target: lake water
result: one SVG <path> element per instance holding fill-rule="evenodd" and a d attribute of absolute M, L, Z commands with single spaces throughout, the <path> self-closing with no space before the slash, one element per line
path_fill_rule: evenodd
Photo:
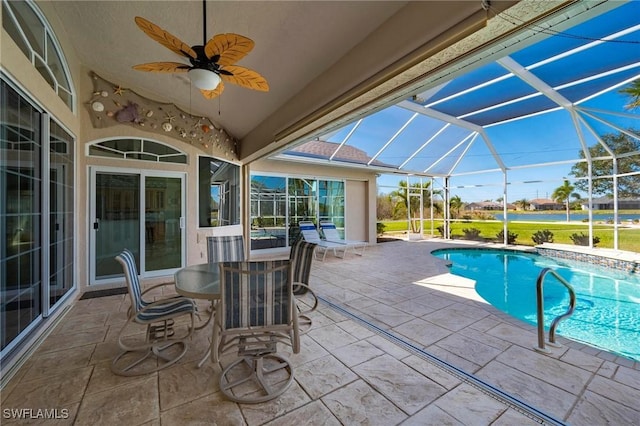
<path fill-rule="evenodd" d="M 522 214 L 509 212 L 507 216 L 509 221 L 530 221 L 534 222 L 545 221 L 566 221 L 566 213 L 555 213 L 533 214 Z M 640 214 L 618 214 L 619 221 L 624 222 L 630 220 L 640 220 Z M 601 214 L 597 214 L 593 213 L 593 221 L 602 221 L 613 220 L 613 213 Z M 588 213 L 572 213 L 570 215 L 570 221 L 577 221 L 588 220 Z M 494 215 L 496 220 L 502 221 L 504 216 L 500 213 Z"/>

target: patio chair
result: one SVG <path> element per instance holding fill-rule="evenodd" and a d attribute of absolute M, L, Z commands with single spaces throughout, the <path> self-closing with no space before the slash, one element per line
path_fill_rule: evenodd
<path fill-rule="evenodd" d="M 320 221 L 320 227 L 325 237 L 325 240 L 336 243 L 344 244 L 353 249 L 355 254 L 362 256 L 368 243 L 364 241 L 348 240 L 345 239 L 340 236 L 335 225 L 332 221 Z M 360 250 L 358 253 L 358 248 Z"/>
<path fill-rule="evenodd" d="M 301 221 L 299 224 L 300 232 L 303 239 L 307 242 L 313 243 L 317 245 L 317 249 L 314 253 L 322 252 L 322 260 L 323 262 L 329 249 L 333 251 L 334 256 L 344 258 L 346 252 L 347 246 L 343 244 L 326 241 L 321 238 L 315 225 L 310 221 Z M 342 251 L 342 256 L 338 256 L 338 251 Z"/>
<path fill-rule="evenodd" d="M 213 362 L 221 362 L 221 358 L 228 354 L 235 353 L 236 358 L 223 368 L 220 378 L 220 390 L 232 401 L 243 403 L 258 403 L 268 401 L 282 394 L 293 381 L 294 376 L 293 367 L 287 358 L 278 352 L 277 343 L 291 345 L 294 354 L 300 352 L 299 333 L 295 301 L 293 293 L 291 261 L 287 260 L 266 261 L 224 262 L 220 264 L 221 290 L 221 300 L 217 309 L 214 327 L 212 355 Z"/>
<path fill-rule="evenodd" d="M 243 235 L 232 235 L 230 236 L 207 236 L 207 254 L 209 263 L 215 263 L 227 261 L 241 261 L 245 260 L 244 245 Z"/>
<path fill-rule="evenodd" d="M 244 244 L 243 235 L 226 235 L 224 236 L 207 236 L 207 257 L 209 263 L 216 263 L 228 261 L 241 261 L 245 260 Z M 207 311 L 211 314 L 205 323 L 197 328 L 201 328 L 207 325 L 211 320 L 213 312 L 215 309 L 215 304 L 213 301 L 207 309 Z"/>
<path fill-rule="evenodd" d="M 145 294 L 161 286 L 174 284 L 166 283 L 155 285 L 142 292 L 133 253 L 126 248 L 114 259 L 122 265 L 131 303 L 128 313 L 128 319 L 120 331 L 118 338 L 118 345 L 122 351 L 112 360 L 111 369 L 113 373 L 124 376 L 135 376 L 151 373 L 166 368 L 180 360 L 187 351 L 187 339 L 191 337 L 194 330 L 194 316 L 196 312 L 196 306 L 192 299 L 178 296 L 150 301 L 144 298 Z M 146 327 L 145 340 L 132 338 L 130 334 L 125 334 L 125 330 L 132 324 L 138 324 Z M 187 332 L 176 336 L 176 320 L 181 317 L 189 317 L 190 323 L 184 322 L 179 323 L 187 328 Z M 125 341 L 124 335 L 129 336 Z"/>
<path fill-rule="evenodd" d="M 293 286 L 293 293 L 299 299 L 306 295 L 310 295 L 312 299 L 312 303 L 306 304 L 312 308 L 302 311 L 298 303 L 298 321 L 301 335 L 305 333 L 311 328 L 312 320 L 308 315 L 317 309 L 318 304 L 318 300 L 314 292 L 310 287 L 310 281 L 311 265 L 314 258 L 314 252 L 317 246 L 315 243 L 310 243 L 300 239 L 292 245 L 289 258 L 292 266 Z"/>

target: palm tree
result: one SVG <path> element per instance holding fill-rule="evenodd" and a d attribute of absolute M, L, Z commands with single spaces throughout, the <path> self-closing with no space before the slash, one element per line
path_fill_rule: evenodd
<path fill-rule="evenodd" d="M 526 210 L 526 209 L 529 204 L 529 200 L 528 200 L 525 198 L 518 200 L 513 203 L 522 210 Z"/>
<path fill-rule="evenodd" d="M 451 196 L 449 204 L 450 208 L 456 212 L 456 218 L 458 218 L 460 209 L 463 205 L 463 203 L 460 197 L 460 196 L 457 195 L 452 197 Z"/>
<path fill-rule="evenodd" d="M 627 109 L 632 109 L 640 107 L 640 78 L 631 83 L 631 85 L 625 88 L 620 90 L 619 92 L 627 95 L 631 98 L 629 104 L 625 105 Z"/>
<path fill-rule="evenodd" d="M 579 194 L 574 192 L 575 187 L 570 184 L 568 180 L 564 180 L 564 182 L 562 186 L 556 188 L 552 194 L 552 199 L 559 203 L 564 202 L 566 207 L 567 222 L 571 221 L 570 220 L 570 206 L 569 201 L 571 197 L 577 199 L 581 198 Z"/>

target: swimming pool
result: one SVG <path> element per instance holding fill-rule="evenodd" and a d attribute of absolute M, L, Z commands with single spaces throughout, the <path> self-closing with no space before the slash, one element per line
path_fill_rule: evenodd
<path fill-rule="evenodd" d="M 541 268 L 550 267 L 571 284 L 576 294 L 576 308 L 572 316 L 562 321 L 557 329 L 557 334 L 640 361 L 640 276 L 594 266 L 580 262 L 546 257 L 541 255 L 510 250 L 476 249 L 442 249 L 431 252 L 434 256 L 451 261 L 451 273 L 475 280 L 477 293 L 490 304 L 504 312 L 536 326 L 536 281 Z M 553 318 L 565 312 L 569 302 L 568 291 L 551 275 L 546 275 L 544 283 L 545 324 L 547 331 Z"/>

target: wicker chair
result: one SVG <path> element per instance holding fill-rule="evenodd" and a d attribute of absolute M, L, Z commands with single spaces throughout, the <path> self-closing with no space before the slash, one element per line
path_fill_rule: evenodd
<path fill-rule="evenodd" d="M 196 312 L 196 307 L 193 300 L 179 296 L 151 301 L 145 300 L 144 295 L 151 290 L 169 283 L 152 286 L 142 293 L 133 253 L 126 249 L 114 258 L 122 265 L 131 301 L 131 306 L 128 311 L 128 320 L 122 328 L 118 337 L 118 344 L 121 351 L 112 361 L 111 370 L 116 374 L 126 376 L 133 376 L 151 373 L 167 367 L 175 363 L 183 357 L 187 349 L 187 339 L 191 337 L 194 329 L 194 316 Z M 146 326 L 145 338 L 134 340 L 129 336 L 124 340 L 125 330 L 133 324 Z M 176 319 L 189 316 L 190 324 L 185 322 L 183 326 L 188 330 L 180 335 L 176 335 Z"/>
<path fill-rule="evenodd" d="M 225 262 L 220 264 L 221 272 L 221 299 L 217 309 L 214 327 L 212 358 L 215 363 L 229 360 L 225 355 L 234 354 L 229 364 L 224 367 L 220 377 L 220 390 L 232 401 L 244 403 L 261 403 L 277 397 L 283 393 L 293 381 L 294 376 L 293 367 L 287 358 L 279 353 L 277 347 L 278 343 L 283 343 L 292 347 L 293 353 L 298 353 L 300 349 L 296 307 L 292 286 L 291 265 L 287 259 L 277 261 L 263 261 Z"/>

